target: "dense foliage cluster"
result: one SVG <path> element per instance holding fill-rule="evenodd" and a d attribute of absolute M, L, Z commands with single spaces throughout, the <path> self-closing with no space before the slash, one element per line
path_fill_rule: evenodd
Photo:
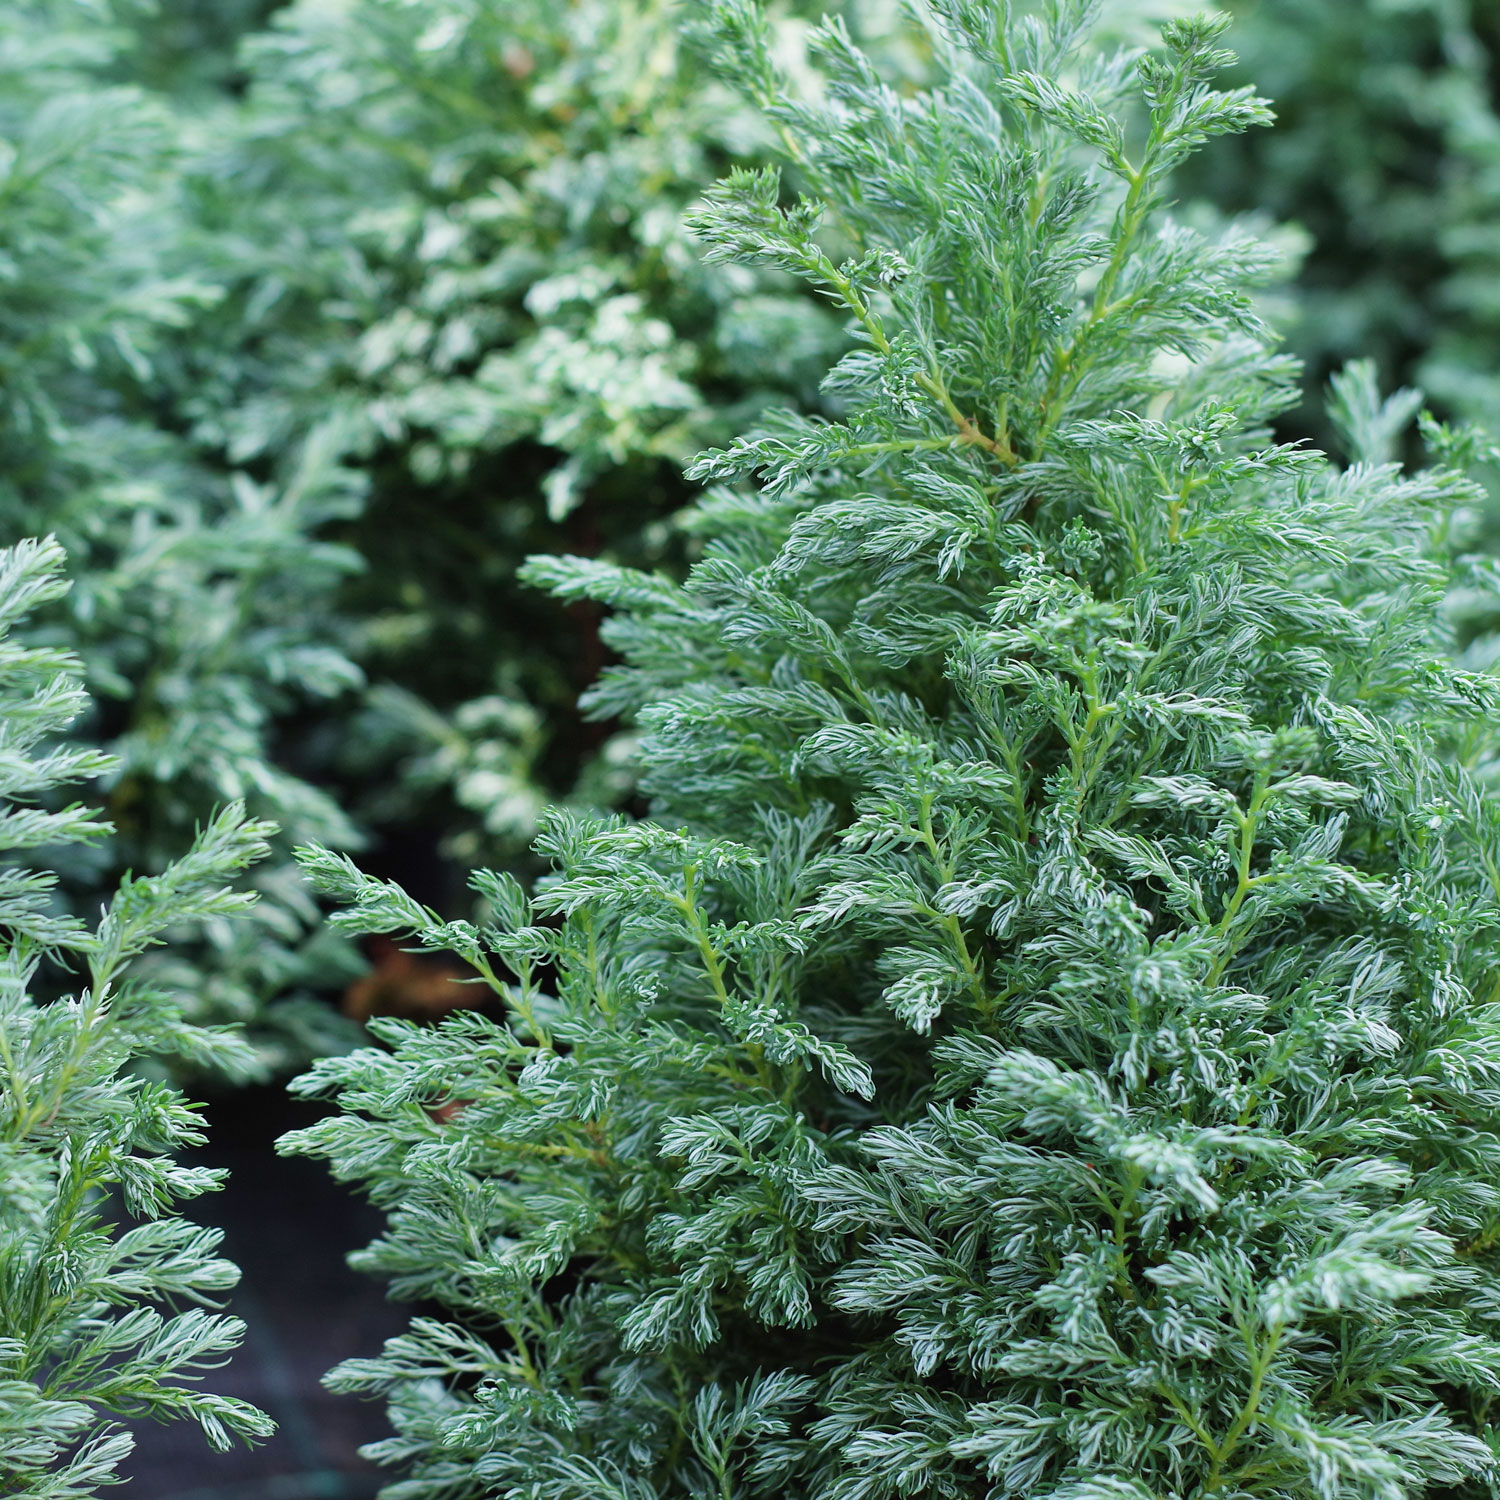
<path fill-rule="evenodd" d="M 516 570 L 530 551 L 584 551 L 644 563 L 674 554 L 664 521 L 690 497 L 681 466 L 705 441 L 730 436 L 769 395 L 806 404 L 839 336 L 838 325 L 784 277 L 705 266 L 682 226 L 682 213 L 738 155 L 758 150 L 763 129 L 686 47 L 670 0 L 601 0 L 561 6 L 536 0 L 356 0 L 333 6 L 308 1 L 284 9 L 243 51 L 249 90 L 234 132 L 204 152 L 186 184 L 200 237 L 184 246 L 192 265 L 211 264 L 227 291 L 210 324 L 182 340 L 179 409 L 197 441 L 235 465 L 274 475 L 311 450 L 345 459 L 366 492 L 362 517 L 344 532 L 368 567 L 344 598 L 357 623 L 361 659 L 379 684 L 356 734 L 320 745 L 375 826 L 424 819 L 471 831 L 460 847 L 515 856 L 529 840 L 546 796 L 568 794 L 603 738 L 577 724 L 571 706 L 603 662 L 593 611 L 559 611 L 517 585 Z M 607 776 L 587 788 L 597 799 L 615 797 Z"/>
<path fill-rule="evenodd" d="M 243 1073 L 256 1062 L 241 1036 L 192 1025 L 172 994 L 137 976 L 135 961 L 170 928 L 234 918 L 252 899 L 231 886 L 242 869 L 265 854 L 268 829 L 232 806 L 203 829 L 185 856 L 158 875 L 127 880 L 92 927 L 57 912 L 47 899 L 55 883 L 41 856 L 60 845 L 98 844 L 111 830 L 80 805 L 58 805 L 58 793 L 109 768 L 98 752 L 57 747 L 57 740 L 85 707 L 78 659 L 50 647 L 21 645 L 11 633 L 27 614 L 61 596 L 61 550 L 51 540 L 0 551 L 0 1493 L 36 1500 L 71 1500 L 110 1482 L 133 1443 L 118 1418 L 191 1418 L 217 1447 L 270 1431 L 268 1419 L 246 1403 L 197 1388 L 196 1381 L 240 1341 L 240 1321 L 209 1309 L 239 1276 L 216 1252 L 220 1235 L 178 1216 L 176 1204 L 218 1186 L 220 1173 L 177 1163 L 172 1156 L 202 1139 L 195 1112 L 176 1090 L 131 1071 L 137 1059 L 170 1056 Z M 43 963 L 65 964 L 76 991 L 47 1005 L 32 990 Z"/>
<path fill-rule="evenodd" d="M 1241 62 L 1182 0 L 858 0 L 817 25 L 813 0 L 22 0 L 0 10 L 0 1417 L 0 1496 L 79 1500 L 116 1479 L 137 1418 L 193 1418 L 216 1447 L 269 1430 L 261 1413 L 199 1385 L 241 1333 L 217 1304 L 238 1273 L 177 1206 L 220 1180 L 179 1157 L 203 1138 L 197 1110 L 165 1078 L 240 1082 L 332 1051 L 293 1087 L 329 1112 L 284 1143 L 369 1193 L 389 1225 L 355 1261 L 430 1313 L 329 1380 L 389 1403 L 391 1500 L 1031 1500 L 1480 1500 L 1500 1492 L 1500 1156 L 1495 626 L 1496 449 L 1421 409 L 1500 425 L 1495 282 L 1500 31 L 1480 0 L 1229 0 Z M 378 1014 L 408 981 L 449 1018 L 421 1025 Z M 344 995 L 370 1043 L 329 1004 L 360 971 L 359 937 L 385 964 Z"/>
<path fill-rule="evenodd" d="M 1217 90 L 1219 20 L 1172 21 L 1150 57 L 1088 46 L 1089 5 L 1059 3 L 1012 22 L 981 0 L 934 0 L 929 87 L 895 89 L 835 21 L 815 38 L 826 92 L 812 103 L 786 86 L 752 0 L 712 0 L 716 60 L 784 131 L 808 194 L 790 197 L 773 170 L 734 173 L 695 218 L 714 258 L 800 276 L 848 317 L 856 343 L 824 379 L 839 419 L 780 414 L 696 465 L 715 489 L 690 521 L 705 550 L 685 583 L 584 558 L 536 560 L 531 577 L 613 610 L 605 634 L 621 658 L 589 696 L 594 712 L 635 719 L 649 822 L 549 814 L 538 846 L 552 868 L 530 894 L 505 874 L 476 874 L 485 920 L 452 923 L 328 850 L 303 856 L 349 931 L 400 933 L 468 960 L 505 1013 L 376 1028 L 384 1046 L 321 1062 L 299 1086 L 342 1110 L 287 1142 L 367 1187 L 390 1221 L 361 1263 L 450 1311 L 334 1374 L 338 1387 L 389 1395 L 402 1498 L 1064 1497 L 1068 1500 L 1254 1495 L 1341 1500 L 1492 1493 L 1491 1403 L 1500 1387 L 1496 809 L 1483 793 L 1495 756 L 1495 686 L 1453 665 L 1442 603 L 1478 490 L 1460 471 L 1474 442 L 1427 421 L 1436 467 L 1408 474 L 1387 457 L 1412 403 L 1380 400 L 1368 366 L 1343 377 L 1334 411 L 1356 461 L 1346 470 L 1269 434 L 1296 381 L 1256 317 L 1252 292 L 1275 258 L 1237 230 L 1206 238 L 1166 211 L 1176 169 L 1203 142 L 1270 119 L 1249 89 Z"/>

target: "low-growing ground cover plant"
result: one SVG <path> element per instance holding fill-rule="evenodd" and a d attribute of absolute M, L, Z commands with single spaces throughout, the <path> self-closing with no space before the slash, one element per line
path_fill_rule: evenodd
<path fill-rule="evenodd" d="M 605 633 L 623 659 L 590 694 L 593 711 L 637 722 L 647 823 L 550 813 L 537 847 L 552 867 L 529 894 L 509 875 L 476 873 L 486 919 L 452 923 L 325 849 L 303 856 L 347 931 L 389 933 L 469 961 L 504 1015 L 459 1014 L 432 1028 L 376 1023 L 386 1046 L 319 1063 L 298 1087 L 341 1111 L 284 1143 L 370 1191 L 389 1223 L 359 1263 L 447 1312 L 331 1375 L 336 1387 L 388 1397 L 400 1500 L 499 1496 L 544 1500 L 1276 1497 L 1363 1500 L 1492 1494 L 1500 1289 L 1499 1035 L 1493 682 L 1454 667 L 1443 608 L 1477 489 L 1462 475 L 1475 441 L 1427 421 L 1435 467 L 1408 473 L 1383 457 L 1411 402 L 1381 402 L 1368 366 L 1342 378 L 1335 410 L 1355 462 L 1346 468 L 1269 436 L 1297 383 L 1251 305 L 1274 257 L 1243 234 L 1204 239 L 1168 212 L 1172 173 L 1203 141 L 1269 120 L 1249 89 L 1219 90 L 1221 19 L 1174 20 L 1147 57 L 1091 45 L 1088 5 L 1061 0 L 1023 18 L 981 0 L 931 0 L 931 87 L 895 89 L 834 21 L 817 38 L 826 94 L 810 105 L 786 89 L 753 0 L 706 0 L 697 8 L 719 65 L 784 130 L 806 197 L 766 170 L 731 175 L 696 217 L 714 260 L 772 266 L 806 280 L 849 320 L 855 346 L 826 376 L 840 420 L 781 415 L 696 465 L 719 488 L 694 513 L 705 554 L 684 583 L 583 558 L 534 561 L 532 578 L 612 610 Z"/>
<path fill-rule="evenodd" d="M 232 805 L 206 826 L 183 858 L 159 874 L 127 879 L 95 922 L 86 924 L 57 910 L 51 855 L 60 846 L 102 843 L 112 831 L 87 807 L 62 801 L 79 782 L 107 770 L 107 758 L 63 742 L 70 724 L 86 707 L 78 659 L 55 647 L 23 645 L 11 632 L 63 592 L 61 549 L 51 539 L 0 550 L 0 1493 L 30 1500 L 74 1500 L 113 1482 L 133 1443 L 124 1420 L 194 1419 L 216 1447 L 269 1433 L 270 1421 L 255 1408 L 197 1385 L 240 1340 L 240 1322 L 212 1309 L 239 1275 L 218 1253 L 219 1231 L 199 1227 L 177 1213 L 178 1204 L 219 1185 L 220 1173 L 174 1161 L 174 1154 L 202 1141 L 199 1117 L 177 1090 L 139 1075 L 132 1065 L 169 1056 L 241 1076 L 256 1065 L 255 1054 L 233 1030 L 203 1028 L 184 1018 L 175 996 L 134 973 L 135 961 L 170 930 L 234 919 L 253 899 L 233 886 L 244 868 L 265 855 L 271 830 Z M 33 993 L 40 967 L 63 967 L 68 994 L 45 1005 Z"/>

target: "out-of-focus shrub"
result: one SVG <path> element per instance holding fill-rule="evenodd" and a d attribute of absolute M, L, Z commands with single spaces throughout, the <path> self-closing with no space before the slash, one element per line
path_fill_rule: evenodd
<path fill-rule="evenodd" d="M 1179 178 L 1184 198 L 1202 197 L 1233 213 L 1254 211 L 1307 230 L 1307 254 L 1295 287 L 1295 315 L 1287 324 L 1290 347 L 1306 361 L 1305 388 L 1319 399 L 1331 373 L 1353 357 L 1374 357 L 1387 384 L 1416 383 L 1451 414 L 1479 420 L 1500 434 L 1500 111 L 1497 107 L 1500 10 L 1482 0 L 1229 0 L 1239 79 L 1251 78 L 1275 101 L 1275 128 L 1216 143 L 1187 166 Z M 1317 437 L 1330 436 L 1317 399 L 1303 415 Z"/>
<path fill-rule="evenodd" d="M 312 731 L 310 752 L 334 765 L 377 827 L 427 820 L 467 832 L 458 852 L 514 857 L 546 796 L 573 793 L 608 803 L 627 785 L 572 705 L 604 661 L 592 608 L 563 609 L 517 584 L 516 566 L 531 551 L 571 551 L 669 565 L 682 551 L 667 521 L 691 495 L 681 464 L 702 442 L 727 435 L 770 398 L 815 406 L 819 373 L 842 336 L 838 320 L 778 275 L 706 266 L 682 229 L 682 215 L 730 161 L 763 151 L 768 129 L 709 77 L 683 38 L 683 16 L 669 0 L 429 0 L 310 0 L 286 8 L 242 53 L 250 85 L 234 138 L 210 144 L 191 183 L 197 233 L 183 263 L 205 268 L 229 290 L 213 312 L 178 341 L 178 411 L 200 447 L 273 483 L 309 449 L 347 460 L 367 489 L 363 514 L 338 532 L 368 564 L 342 595 L 376 691 L 357 733 Z M 794 63 L 802 27 L 781 15 L 781 48 Z"/>
<path fill-rule="evenodd" d="M 124 871 L 155 872 L 188 847 L 197 825 L 227 799 L 245 799 L 258 814 L 274 813 L 292 840 L 323 833 L 347 845 L 353 829 L 333 801 L 278 761 L 279 723 L 349 695 L 362 679 L 340 646 L 346 633 L 331 609 L 341 581 L 359 566 L 356 555 L 319 537 L 354 495 L 328 452 L 310 447 L 269 482 L 203 462 L 172 424 L 160 363 L 167 341 L 204 327 L 222 291 L 180 259 L 174 183 L 185 159 L 184 123 L 164 99 L 109 79 L 122 72 L 132 37 L 82 0 L 31 0 L 0 13 L 0 484 L 0 543 L 51 531 L 67 546 L 77 586 L 32 627 L 78 648 L 97 707 L 76 730 L 117 757 L 101 788 L 119 836 L 103 847 L 59 854 L 65 893 L 80 911 L 93 912 Z M 252 922 L 208 928 L 203 942 L 156 961 L 157 976 L 192 1017 L 256 1021 L 266 1063 L 274 1066 L 339 1043 L 334 1017 L 297 991 L 347 969 L 287 861 L 272 859 L 253 878 L 265 896 Z"/>

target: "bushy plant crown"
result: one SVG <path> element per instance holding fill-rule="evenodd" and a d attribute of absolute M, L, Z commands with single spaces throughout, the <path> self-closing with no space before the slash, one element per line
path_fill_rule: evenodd
<path fill-rule="evenodd" d="M 785 89 L 752 0 L 706 0 L 700 11 L 718 66 L 764 105 L 798 159 L 809 196 L 788 200 L 774 171 L 735 173 L 696 216 L 714 259 L 772 265 L 804 278 L 847 316 L 857 345 L 826 377 L 840 421 L 785 415 L 698 463 L 719 488 L 695 514 L 706 552 L 684 585 L 583 559 L 534 562 L 532 577 L 613 609 L 608 636 L 624 660 L 592 693 L 593 709 L 638 720 L 649 823 L 551 815 L 539 843 L 553 870 L 534 890 L 482 871 L 483 923 L 449 923 L 326 850 L 304 858 L 350 931 L 395 932 L 466 957 L 505 1009 L 424 1029 L 381 1022 L 382 1048 L 320 1063 L 300 1086 L 342 1110 L 286 1142 L 367 1187 L 390 1221 L 361 1263 L 450 1311 L 333 1374 L 336 1387 L 389 1395 L 400 1500 L 461 1497 L 1142 1500 L 1233 1495 L 1366 1500 L 1491 1494 L 1490 1404 L 1500 1387 L 1495 808 L 1477 787 L 1493 756 L 1494 685 L 1453 667 L 1442 613 L 1470 443 L 1428 422 L 1438 467 L 1409 475 L 1381 456 L 1410 403 L 1381 403 L 1367 368 L 1344 378 L 1338 412 L 1357 460 L 1346 469 L 1267 434 L 1295 384 L 1250 303 L 1272 257 L 1243 235 L 1207 240 L 1170 216 L 1168 176 L 1202 141 L 1270 118 L 1249 90 L 1215 90 L 1221 20 L 1174 20 L 1148 56 L 1091 47 L 1088 5 L 1060 0 L 1023 19 L 980 0 L 935 0 L 925 13 L 934 81 L 920 93 L 893 89 L 835 21 L 817 35 L 826 94 L 809 104 Z"/>
<path fill-rule="evenodd" d="M 272 1424 L 259 1410 L 196 1385 L 240 1341 L 241 1322 L 215 1311 L 215 1297 L 235 1285 L 239 1271 L 217 1253 L 221 1234 L 180 1217 L 176 1204 L 218 1186 L 222 1173 L 173 1160 L 203 1138 L 198 1116 L 177 1090 L 132 1071 L 138 1059 L 170 1056 L 242 1075 L 256 1060 L 243 1038 L 227 1030 L 201 1028 L 184 1019 L 173 995 L 131 973 L 133 962 L 172 928 L 230 920 L 252 899 L 231 886 L 244 868 L 265 854 L 272 829 L 231 806 L 203 829 L 189 853 L 159 875 L 127 879 L 94 926 L 58 912 L 47 855 L 62 845 L 97 843 L 112 831 L 88 809 L 59 802 L 71 785 L 109 769 L 105 756 L 58 743 L 86 704 L 76 658 L 52 647 L 23 645 L 9 634 L 25 617 L 63 594 L 61 549 L 51 540 L 0 550 L 0 1492 L 33 1500 L 75 1500 L 113 1482 L 133 1443 L 121 1420 L 189 1418 L 199 1423 L 214 1447 L 268 1434 Z M 65 965 L 78 988 L 50 1004 L 38 1003 L 32 987 L 42 964 Z"/>

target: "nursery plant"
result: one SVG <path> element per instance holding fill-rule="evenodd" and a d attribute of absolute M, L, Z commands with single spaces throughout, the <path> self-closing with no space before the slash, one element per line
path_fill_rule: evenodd
<path fill-rule="evenodd" d="M 271 829 L 232 804 L 206 825 L 184 857 L 159 874 L 126 879 L 97 920 L 85 923 L 58 910 L 50 859 L 58 847 L 102 844 L 112 830 L 88 806 L 64 801 L 76 785 L 109 769 L 102 754 L 67 743 L 68 726 L 87 708 L 79 659 L 55 647 L 25 644 L 14 633 L 29 613 L 54 603 L 64 591 L 61 549 L 50 539 L 0 550 L 0 1493 L 30 1500 L 75 1500 L 113 1482 L 133 1443 L 124 1421 L 193 1419 L 215 1447 L 268 1434 L 272 1424 L 259 1410 L 197 1384 L 239 1341 L 242 1325 L 214 1308 L 239 1275 L 217 1252 L 220 1231 L 198 1227 L 180 1214 L 177 1205 L 219 1185 L 220 1172 L 177 1162 L 173 1154 L 202 1142 L 200 1117 L 177 1090 L 141 1076 L 137 1063 L 172 1056 L 232 1074 L 254 1067 L 256 1056 L 238 1033 L 189 1022 L 172 994 L 140 976 L 135 961 L 171 931 L 234 920 L 253 899 L 235 886 L 242 870 L 266 853 Z M 42 968 L 61 969 L 68 993 L 44 1004 L 35 990 Z"/>
<path fill-rule="evenodd" d="M 537 847 L 551 869 L 529 892 L 508 875 L 477 871 L 484 920 L 452 923 L 329 850 L 302 855 L 342 926 L 462 956 L 492 1002 L 431 1027 L 375 1021 L 382 1046 L 319 1062 L 297 1087 L 339 1110 L 283 1145 L 322 1158 L 386 1209 L 387 1229 L 356 1262 L 443 1311 L 329 1380 L 389 1400 L 391 1497 L 549 1500 L 1278 1497 L 1361 1500 L 1492 1494 L 1500 1228 L 1493 682 L 1455 667 L 1443 601 L 1472 525 L 1474 437 L 1424 421 L 1434 466 L 1408 473 L 1386 457 L 1413 403 L 1381 400 L 1368 365 L 1342 376 L 1335 405 L 1350 466 L 1269 435 L 1296 395 L 1297 370 L 1257 321 L 1252 297 L 1275 257 L 1238 231 L 1209 239 L 1171 215 L 1173 174 L 1204 141 L 1270 120 L 1249 88 L 1217 89 L 1223 17 L 1173 20 L 1146 56 L 1092 43 L 1088 4 L 1058 0 L 1025 17 L 980 0 L 931 0 L 929 87 L 896 87 L 834 20 L 816 34 L 822 93 L 790 88 L 753 0 L 705 0 L 695 8 L 719 70 L 765 109 L 798 166 L 798 195 L 773 170 L 735 171 L 695 215 L 713 262 L 767 266 L 807 281 L 848 323 L 854 346 L 825 376 L 839 419 L 781 413 L 698 460 L 694 474 L 719 483 L 692 515 L 704 552 L 684 583 L 586 558 L 533 561 L 531 579 L 611 610 L 605 636 L 619 656 L 587 701 L 637 724 L 648 822 L 548 813 Z"/>
<path fill-rule="evenodd" d="M 358 810 L 379 830 L 445 824 L 464 849 L 523 856 L 547 796 L 571 793 L 583 765 L 600 767 L 584 795 L 608 802 L 622 790 L 596 758 L 604 735 L 577 723 L 573 704 L 603 662 L 593 610 L 553 607 L 518 586 L 515 571 L 531 551 L 596 552 L 639 563 L 680 556 L 666 521 L 692 494 L 681 467 L 708 440 L 727 440 L 769 397 L 808 404 L 840 337 L 838 324 L 781 272 L 705 266 L 682 227 L 682 213 L 735 160 L 765 156 L 766 129 L 682 44 L 676 5 L 660 0 L 549 5 L 537 0 L 351 0 L 287 5 L 241 51 L 250 86 L 234 127 L 207 142 L 185 184 L 198 236 L 182 252 L 229 288 L 223 303 L 177 344 L 178 413 L 204 451 L 263 477 L 279 473 L 309 445 L 344 459 L 366 490 L 361 517 L 338 532 L 368 564 L 343 592 L 359 657 L 379 686 L 356 733 L 313 736 L 309 753 L 336 767 Z M 781 46 L 796 53 L 794 16 L 780 14 Z M 867 29 L 890 7 L 863 6 Z"/>
<path fill-rule="evenodd" d="M 322 535 L 354 498 L 343 471 L 326 449 L 308 449 L 273 482 L 202 461 L 168 419 L 163 359 L 171 337 L 204 324 L 221 289 L 210 276 L 172 263 L 184 227 L 171 196 L 187 153 L 184 118 L 167 101 L 125 81 L 132 34 L 81 0 L 30 0 L 0 13 L 0 187 L 7 203 L 0 237 L 5 293 L 0 310 L 0 546 L 50 531 L 67 547 L 77 586 L 26 625 L 40 641 L 64 640 L 81 654 L 93 704 L 70 732 L 111 752 L 112 766 L 96 785 L 118 834 L 106 844 L 60 851 L 61 895 L 90 915 L 127 870 L 156 874 L 191 845 L 194 829 L 226 801 L 245 798 L 262 815 L 274 809 L 290 840 L 314 837 L 347 846 L 354 830 L 331 798 L 285 766 L 285 724 L 316 706 L 348 701 L 361 676 L 346 654 L 348 629 L 334 607 L 338 588 L 359 559 Z M 318 916 L 291 868 L 285 846 L 252 877 L 268 895 L 253 919 L 151 960 L 194 1016 L 254 1021 L 265 1064 L 293 1065 L 344 1039 L 330 1010 L 305 992 L 351 968 L 313 928 Z"/>

